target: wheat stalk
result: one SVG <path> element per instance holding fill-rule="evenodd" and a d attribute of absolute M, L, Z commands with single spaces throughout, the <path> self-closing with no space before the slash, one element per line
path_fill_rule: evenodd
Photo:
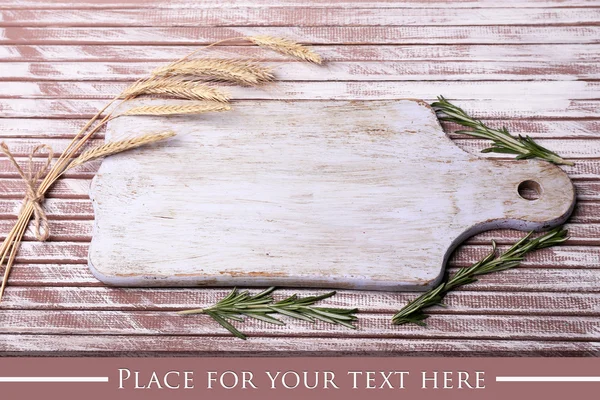
<path fill-rule="evenodd" d="M 153 72 L 155 76 L 197 76 L 249 86 L 254 86 L 274 80 L 274 76 L 271 69 L 253 62 L 245 60 L 225 59 L 194 59 L 196 60 L 183 61 L 158 69 Z"/>
<path fill-rule="evenodd" d="M 141 106 L 135 107 L 121 114 L 122 116 L 135 115 L 152 115 L 156 116 L 163 115 L 199 114 L 209 112 L 217 112 L 226 111 L 232 109 L 229 105 L 217 102 L 197 102 L 199 103 L 174 105 L 161 105 Z"/>
<path fill-rule="evenodd" d="M 322 60 L 321 56 L 310 49 L 300 44 L 287 39 L 262 35 L 246 37 L 247 40 L 259 46 L 271 49 L 282 54 L 290 55 L 299 59 L 317 64 L 321 64 Z"/>
<path fill-rule="evenodd" d="M 175 132 L 168 131 L 156 134 L 146 134 L 141 136 L 119 141 L 110 142 L 90 149 L 84 152 L 70 163 L 65 170 L 73 168 L 92 160 L 108 156 L 160 141 L 175 136 Z"/>
<path fill-rule="evenodd" d="M 136 97 L 142 95 L 162 95 L 190 100 L 205 100 L 223 102 L 228 102 L 230 97 L 227 93 L 218 89 L 199 82 L 185 80 L 173 77 L 153 77 L 153 79 L 139 82 L 135 84 L 123 92 L 122 97 Z"/>

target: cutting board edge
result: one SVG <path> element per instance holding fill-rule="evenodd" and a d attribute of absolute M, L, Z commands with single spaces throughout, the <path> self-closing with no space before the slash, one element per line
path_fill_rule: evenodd
<path fill-rule="evenodd" d="M 314 277 L 310 278 L 299 276 L 282 277 L 278 276 L 264 276 L 258 279 L 256 275 L 242 276 L 226 276 L 218 277 L 193 274 L 172 277 L 168 276 L 144 275 L 106 275 L 95 267 L 92 259 L 94 252 L 94 240 L 92 240 L 88 254 L 88 265 L 93 275 L 102 282 L 110 286 L 125 287 L 228 287 L 240 286 L 247 287 L 266 287 L 270 286 L 343 289 L 352 290 L 391 291 L 399 292 L 418 291 L 426 291 L 436 286 L 443 280 L 447 264 L 455 249 L 467 239 L 479 233 L 496 229 L 513 229 L 521 231 L 543 231 L 563 224 L 570 216 L 574 208 L 575 201 L 567 213 L 553 221 L 537 222 L 509 219 L 503 219 L 488 221 L 474 225 L 452 240 L 445 253 L 438 275 L 429 281 L 417 280 L 410 282 L 405 281 L 401 284 L 396 282 L 383 283 L 379 281 L 373 281 L 365 283 L 359 279 L 338 278 L 338 282 L 330 280 L 326 277 L 320 277 L 321 282 Z"/>
<path fill-rule="evenodd" d="M 88 259 L 88 265 L 94 277 L 106 285 L 116 287 L 183 287 L 187 288 L 198 287 L 285 287 L 312 288 L 348 290 L 382 291 L 399 292 L 425 291 L 437 285 L 443 278 L 442 270 L 436 278 L 426 282 L 419 281 L 411 282 L 404 281 L 402 285 L 381 284 L 381 282 L 358 283 L 354 284 L 346 282 L 341 283 L 326 281 L 318 282 L 314 280 L 309 282 L 300 277 L 291 277 L 287 279 L 276 276 L 270 278 L 266 277 L 259 279 L 255 276 L 247 276 L 215 278 L 211 276 L 192 275 L 184 277 L 152 276 L 107 276 L 95 268 L 92 261 Z"/>

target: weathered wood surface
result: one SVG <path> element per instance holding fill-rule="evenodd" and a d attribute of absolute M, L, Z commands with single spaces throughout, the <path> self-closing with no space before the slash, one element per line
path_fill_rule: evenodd
<path fill-rule="evenodd" d="M 355 9 L 347 8 L 292 7 L 265 9 L 256 7 L 210 8 L 195 12 L 180 8 L 172 9 L 150 9 L 92 10 L 78 9 L 67 12 L 54 9 L 40 9 L 34 10 L 10 9 L 3 12 L 0 26 L 97 26 L 102 27 L 153 26 L 157 27 L 186 26 L 344 26 L 371 26 L 420 25 L 537 25 L 587 23 L 592 24 L 600 20 L 600 10 L 582 7 L 564 8 L 552 10 L 544 7 L 519 9 L 515 8 L 494 9 L 490 8 L 476 8 L 468 9 L 451 7 L 447 8 L 369 8 L 357 13 Z"/>
<path fill-rule="evenodd" d="M 94 214 L 86 191 L 99 162 L 72 172 L 45 203 L 53 233 L 50 243 L 39 244 L 29 235 L 13 272 L 0 315 L 0 350 L 5 354 L 101 354 L 252 354 L 563 355 L 586 356 L 600 354 L 597 322 L 600 285 L 600 204 L 597 185 L 600 180 L 600 122 L 597 78 L 600 43 L 597 0 L 518 0 L 404 1 L 363 1 L 233 0 L 219 1 L 219 9 L 209 0 L 84 0 L 4 0 L 0 2 L 0 137 L 16 150 L 22 162 L 36 143 L 49 142 L 60 151 L 79 126 L 104 102 L 153 65 L 167 62 L 216 39 L 254 33 L 276 33 L 311 44 L 332 64 L 321 70 L 287 61 L 278 70 L 285 81 L 266 90 L 231 89 L 233 96 L 251 101 L 267 99 L 380 100 L 412 97 L 430 100 L 441 93 L 490 124 L 543 139 L 543 144 L 576 160 L 576 166 L 564 168 L 575 184 L 580 199 L 569 222 L 572 237 L 563 248 L 541 252 L 528 258 L 523 268 L 485 277 L 448 298 L 451 308 L 433 310 L 431 329 L 390 327 L 384 321 L 413 294 L 343 291 L 336 304 L 366 309 L 359 333 L 290 321 L 287 328 L 247 325 L 252 337 L 245 342 L 234 339 L 206 318 L 177 319 L 172 310 L 208 304 L 224 291 L 211 289 L 135 289 L 107 288 L 94 278 L 85 262 Z M 4 158 L 0 160 L 0 234 L 5 235 L 21 206 L 18 177 Z M 458 250 L 451 262 L 450 273 L 483 255 L 493 237 L 506 246 L 518 238 L 520 232 L 503 230 L 478 235 Z M 225 57 L 244 55 L 278 63 L 285 58 L 271 52 L 234 44 L 215 48 L 214 56 Z M 476 153 L 486 142 L 450 135 L 459 147 Z M 101 322 L 116 318 L 113 325 L 93 321 L 97 312 Z M 316 293 L 301 289 L 282 292 Z M 457 126 L 444 124 L 447 133 Z"/>
<path fill-rule="evenodd" d="M 75 3 L 68 0 L 47 0 L 43 1 L 31 0 L 4 0 L 0 9 L 70 9 L 74 8 L 117 9 L 171 8 L 175 9 L 179 8 L 200 9 L 215 7 L 213 0 L 171 0 L 167 2 L 159 0 L 152 0 L 140 2 L 139 0 L 86 0 Z M 320 0 L 309 3 L 299 0 L 224 0 L 219 3 L 219 7 L 260 7 L 277 7 L 282 8 L 304 6 L 308 6 L 316 8 L 350 8 L 357 9 L 382 8 L 437 8 L 446 6 L 447 2 L 443 0 L 406 0 L 399 2 L 392 0 Z M 596 5 L 595 0 L 571 0 L 567 6 L 563 0 L 507 0 L 501 4 L 493 0 L 460 0 L 453 3 L 453 7 L 460 8 L 501 8 L 508 7 L 513 8 L 558 7 L 569 7 L 592 6 Z"/>
<path fill-rule="evenodd" d="M 312 47 L 328 61 L 363 61 L 444 60 L 451 61 L 462 60 L 471 62 L 478 61 L 541 61 L 560 60 L 572 62 L 579 61 L 592 61 L 600 59 L 599 44 L 575 44 L 558 46 L 551 44 L 520 45 L 508 44 L 497 44 L 492 48 L 488 45 L 456 45 L 452 44 L 438 45 L 356 45 L 352 44 L 334 45 L 316 45 Z M 157 45 L 153 46 L 125 45 L 108 45 L 99 46 L 91 45 L 5 45 L 0 48 L 0 60 L 20 62 L 47 61 L 104 61 L 108 62 L 157 61 L 168 62 L 196 50 L 198 46 L 188 45 Z M 224 44 L 213 49 L 211 54 L 216 57 L 237 57 L 242 56 L 261 59 L 268 61 L 290 61 L 288 57 L 265 49 L 254 47 L 231 46 Z"/>
<path fill-rule="evenodd" d="M 550 78 L 567 80 L 578 79 L 597 79 L 600 75 L 600 67 L 596 61 L 584 61 L 570 64 L 568 69 L 564 68 L 564 62 L 548 62 L 541 65 L 537 62 L 493 61 L 481 61 L 474 65 L 460 61 L 441 61 L 434 64 L 415 63 L 411 61 L 362 61 L 358 62 L 340 61 L 332 61 L 323 66 L 280 61 L 278 62 L 264 62 L 266 66 L 277 67 L 278 80 L 285 81 L 301 80 L 307 81 L 333 80 L 356 81 L 412 81 L 467 80 L 478 81 L 485 77 L 489 80 L 502 81 L 522 79 L 522 75 L 528 75 L 531 80 L 541 80 Z M 132 81 L 146 75 L 155 68 L 155 63 L 148 63 L 131 65 L 121 62 L 95 62 L 83 63 L 61 61 L 50 64 L 38 62 L 4 62 L 0 78 L 12 81 L 32 80 L 47 81 L 60 81 L 77 79 L 84 80 Z M 564 82 L 554 87 L 582 85 L 597 89 L 598 83 L 572 83 Z M 514 85 L 510 85 L 499 91 L 499 96 L 511 89 L 515 90 Z M 413 90 L 426 90 L 431 84 L 421 88 L 417 85 L 413 85 Z M 469 86 L 462 87 L 465 94 Z"/>
<path fill-rule="evenodd" d="M 146 148 L 105 159 L 94 179 L 90 193 L 95 209 L 95 226 L 89 254 L 89 266 L 101 282 L 118 286 L 272 286 L 317 287 L 381 290 L 429 290 L 441 280 L 448 255 L 467 238 L 480 232 L 502 227 L 523 230 L 534 230 L 562 225 L 573 209 L 576 194 L 569 178 L 558 166 L 540 160 L 508 161 L 480 157 L 463 151 L 444 134 L 433 110 L 425 102 L 413 100 L 380 101 L 320 101 L 237 103 L 230 112 L 174 118 L 122 117 L 109 122 L 106 132 L 107 143 L 146 133 L 173 130 L 178 136 L 159 148 Z M 534 182 L 540 189 L 536 200 L 523 198 L 516 189 L 525 182 Z M 152 100 L 138 100 L 120 111 L 157 102 Z"/>
<path fill-rule="evenodd" d="M 600 43 L 600 26 L 582 25 L 566 26 L 447 26 L 403 26 L 299 27 L 121 27 L 85 27 L 12 27 L 0 28 L 0 43 L 13 45 L 30 43 L 37 44 L 126 44 L 150 45 L 164 43 L 177 45 L 186 44 L 204 45 L 232 37 L 241 37 L 262 34 L 273 36 L 284 36 L 299 42 L 319 44 L 342 44 L 346 43 L 361 44 L 492 44 L 537 44 L 574 44 L 583 43 L 596 44 Z"/>

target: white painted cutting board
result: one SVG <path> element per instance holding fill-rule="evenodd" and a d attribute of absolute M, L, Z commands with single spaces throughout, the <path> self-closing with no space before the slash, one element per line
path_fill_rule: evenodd
<path fill-rule="evenodd" d="M 529 230 L 555 226 L 564 222 L 574 207 L 574 189 L 567 175 L 555 166 L 543 161 L 500 161 L 469 154 L 458 148 L 443 132 L 433 111 L 422 101 L 398 100 L 390 101 L 259 101 L 235 103 L 233 111 L 187 117 L 123 117 L 109 123 L 107 141 L 138 134 L 174 130 L 179 135 L 165 143 L 110 157 L 103 162 L 91 188 L 96 220 L 88 261 L 95 276 L 107 284 L 133 286 L 195 286 L 199 285 L 296 286 L 390 290 L 424 290 L 440 280 L 445 264 L 453 249 L 469 236 L 482 231 L 502 227 Z M 538 182 L 540 195 L 538 200 L 526 200 L 519 195 L 518 186 L 525 181 Z"/>

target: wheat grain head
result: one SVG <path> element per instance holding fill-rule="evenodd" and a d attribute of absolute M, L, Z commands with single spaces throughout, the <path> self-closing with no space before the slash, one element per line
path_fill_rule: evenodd
<path fill-rule="evenodd" d="M 186 80 L 175 77 L 154 77 L 149 80 L 138 82 L 123 92 L 122 97 L 136 97 L 142 95 L 160 95 L 190 100 L 205 100 L 223 102 L 228 102 L 230 98 L 227 93 L 219 89 L 199 82 Z"/>
<path fill-rule="evenodd" d="M 164 67 L 158 69 L 153 72 L 155 76 L 197 76 L 249 86 L 254 86 L 274 80 L 274 76 L 271 68 L 247 60 L 229 59 L 197 59 L 193 60 L 186 60 Z"/>
<path fill-rule="evenodd" d="M 277 52 L 295 57 L 302 60 L 318 64 L 322 64 L 322 60 L 321 56 L 312 50 L 300 44 L 284 38 L 273 37 L 264 35 L 254 36 L 246 37 L 246 39 L 255 44 L 262 47 L 268 48 Z"/>
<path fill-rule="evenodd" d="M 229 105 L 217 102 L 193 102 L 190 104 L 168 105 L 160 105 L 142 106 L 134 107 L 127 111 L 121 114 L 122 116 L 135 115 L 153 115 L 157 116 L 162 115 L 193 114 L 197 114 L 209 112 L 218 112 L 227 111 L 231 109 Z"/>
<path fill-rule="evenodd" d="M 103 145 L 97 146 L 84 152 L 70 163 L 66 169 L 70 169 L 95 159 L 108 156 L 148 144 L 158 142 L 174 136 L 176 132 L 168 131 L 156 134 L 148 134 L 133 138 L 119 141 L 111 142 Z"/>

